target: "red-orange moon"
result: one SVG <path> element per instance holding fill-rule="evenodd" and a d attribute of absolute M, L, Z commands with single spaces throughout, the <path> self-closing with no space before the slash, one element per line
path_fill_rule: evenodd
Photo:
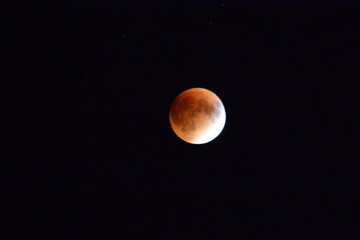
<path fill-rule="evenodd" d="M 226 119 L 226 115 L 224 105 L 218 96 L 211 91 L 203 88 L 191 88 L 179 94 L 175 99 L 170 109 L 169 116 L 170 124 L 174 132 L 178 137 L 186 142 L 193 144 L 202 144 L 210 142 L 218 136 L 222 131 L 224 127 Z"/>

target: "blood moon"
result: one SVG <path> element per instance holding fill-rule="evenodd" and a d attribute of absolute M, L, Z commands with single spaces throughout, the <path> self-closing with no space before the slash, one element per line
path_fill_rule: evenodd
<path fill-rule="evenodd" d="M 218 96 L 209 90 L 202 88 L 192 88 L 183 92 L 176 97 L 170 109 L 169 116 L 170 124 L 173 130 L 178 137 L 186 142 L 193 144 L 202 144 L 210 142 L 218 136 L 224 128 L 226 117 L 225 109 L 222 102 Z"/>

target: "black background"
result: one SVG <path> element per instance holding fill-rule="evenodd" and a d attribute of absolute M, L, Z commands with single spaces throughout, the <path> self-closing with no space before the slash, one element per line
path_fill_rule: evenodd
<path fill-rule="evenodd" d="M 358 84 L 360 77 L 359 5 L 333 3 L 309 4 L 214 2 L 208 3 L 145 2 L 121 3 L 61 3 L 47 4 L 39 2 L 10 4 L 5 9 L 5 73 L 1 91 L 5 147 L 2 155 L 5 173 L 4 177 L 7 214 L 5 228 L 12 233 L 12 239 L 36 239 L 44 236 L 53 239 L 116 239 L 302 239 L 319 238 L 358 239 L 357 216 L 353 210 L 359 202 L 359 159 L 357 126 L 360 120 L 356 104 L 359 100 Z M 175 136 L 169 124 L 168 112 L 172 102 L 179 93 L 191 87 L 204 87 L 216 93 L 224 103 L 227 118 L 224 130 L 214 141 L 203 145 L 189 145 Z"/>

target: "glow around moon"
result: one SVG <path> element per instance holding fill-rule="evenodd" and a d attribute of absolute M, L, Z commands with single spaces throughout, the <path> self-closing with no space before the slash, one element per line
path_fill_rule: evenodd
<path fill-rule="evenodd" d="M 171 106 L 169 116 L 171 126 L 176 135 L 181 139 L 192 144 L 202 144 L 210 142 L 218 136 L 224 128 L 226 117 L 225 109 L 219 97 L 209 90 L 202 88 L 191 88 L 178 95 Z"/>

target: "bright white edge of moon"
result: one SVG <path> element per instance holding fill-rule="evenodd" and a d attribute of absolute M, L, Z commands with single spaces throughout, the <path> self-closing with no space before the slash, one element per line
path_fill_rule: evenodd
<path fill-rule="evenodd" d="M 225 109 L 220 99 L 219 100 L 221 103 L 221 111 L 215 120 L 215 122 L 214 123 L 209 125 L 208 127 L 204 129 L 200 135 L 196 137 L 197 138 L 190 143 L 197 144 L 202 144 L 207 143 L 211 141 L 217 137 L 222 131 L 225 125 L 226 119 L 226 114 Z"/>

